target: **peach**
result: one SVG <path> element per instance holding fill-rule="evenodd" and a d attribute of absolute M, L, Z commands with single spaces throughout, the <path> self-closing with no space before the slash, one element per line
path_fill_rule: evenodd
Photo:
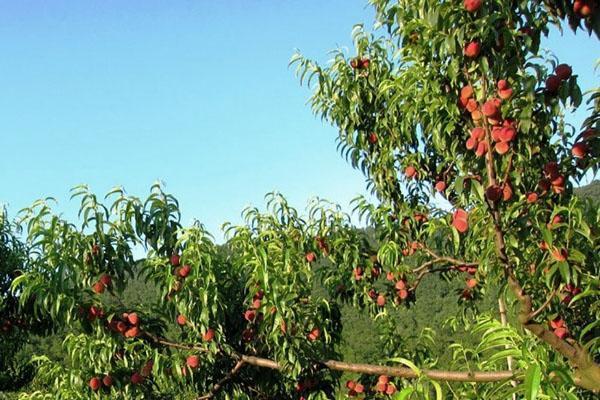
<path fill-rule="evenodd" d="M 557 94 L 561 84 L 561 80 L 558 76 L 554 75 L 549 75 L 546 80 L 545 83 L 545 89 L 547 93 L 551 95 L 555 95 Z"/>
<path fill-rule="evenodd" d="M 482 4 L 482 0 L 464 0 L 464 6 L 466 10 L 470 13 L 474 13 L 480 9 Z"/>
<path fill-rule="evenodd" d="M 560 79 L 564 81 L 570 78 L 572 74 L 572 69 L 569 65 L 565 64 L 559 64 L 555 69 L 555 75 Z"/>
<path fill-rule="evenodd" d="M 417 174 L 417 172 L 414 166 L 408 166 L 407 168 L 406 166 L 405 173 L 406 177 L 410 179 L 416 176 Z"/>
<path fill-rule="evenodd" d="M 200 363 L 200 360 L 198 356 L 196 355 L 191 355 L 187 357 L 186 361 L 186 365 L 191 368 L 194 369 L 198 367 Z"/>
<path fill-rule="evenodd" d="M 97 391 L 101 387 L 102 383 L 99 377 L 93 377 L 89 382 L 89 386 L 93 391 Z"/>
<path fill-rule="evenodd" d="M 577 158 L 584 158 L 587 154 L 588 150 L 588 146 L 584 143 L 583 142 L 579 142 L 574 144 L 571 151 L 573 156 Z"/>
<path fill-rule="evenodd" d="M 440 180 L 435 183 L 435 187 L 436 191 L 440 192 L 444 192 L 446 189 L 446 184 L 444 181 Z"/>
<path fill-rule="evenodd" d="M 467 43 L 464 48 L 464 55 L 469 58 L 475 58 L 479 55 L 481 50 L 481 46 L 479 42 L 477 41 L 472 41 L 468 43 Z"/>

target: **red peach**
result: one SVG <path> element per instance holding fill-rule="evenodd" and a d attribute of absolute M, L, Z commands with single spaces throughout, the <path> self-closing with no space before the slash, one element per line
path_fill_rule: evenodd
<path fill-rule="evenodd" d="M 471 41 L 465 45 L 464 51 L 464 55 L 469 58 L 475 58 L 479 55 L 481 50 L 481 46 L 479 42 L 477 41 Z"/>
<path fill-rule="evenodd" d="M 93 377 L 89 382 L 89 387 L 94 391 L 96 391 L 101 387 L 102 383 L 99 377 Z"/>
<path fill-rule="evenodd" d="M 570 78 L 572 74 L 572 69 L 569 65 L 565 64 L 559 64 L 555 69 L 555 73 L 558 78 L 564 81 Z"/>

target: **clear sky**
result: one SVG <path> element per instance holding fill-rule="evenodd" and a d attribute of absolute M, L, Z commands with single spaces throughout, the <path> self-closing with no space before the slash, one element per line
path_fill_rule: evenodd
<path fill-rule="evenodd" d="M 314 117 L 306 103 L 310 93 L 300 85 L 287 64 L 296 47 L 309 57 L 326 62 L 328 49 L 350 45 L 350 32 L 354 23 L 372 23 L 372 13 L 365 0 L 185 0 L 131 0 L 69 0 L 0 0 L 0 203 L 8 204 L 11 215 L 40 197 L 53 196 L 61 200 L 59 209 L 71 216 L 77 204 L 67 201 L 70 187 L 87 182 L 100 195 L 116 185 L 123 185 L 129 193 L 143 197 L 157 178 L 181 201 L 185 224 L 198 217 L 219 238 L 219 225 L 227 220 L 238 221 L 239 212 L 248 204 L 261 205 L 264 194 L 274 189 L 282 192 L 298 207 L 303 208 L 309 198 L 317 195 L 342 204 L 365 191 L 364 178 L 341 158 L 335 149 L 335 130 Z M 555 31 L 545 46 L 552 48 L 562 61 L 572 64 L 584 88 L 600 82 L 592 67 L 600 53 L 600 41 L 581 33 L 575 41 L 569 31 L 562 37 Z M 572 121 L 579 124 L 585 113 L 579 113 Z"/>

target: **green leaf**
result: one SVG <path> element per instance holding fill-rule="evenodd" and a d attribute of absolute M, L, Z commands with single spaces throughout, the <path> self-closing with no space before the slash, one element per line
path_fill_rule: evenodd
<path fill-rule="evenodd" d="M 528 369 L 525 378 L 524 384 L 526 392 L 525 393 L 525 399 L 530 400 L 536 399 L 540 387 L 541 377 L 541 370 L 538 364 L 532 364 Z"/>
<path fill-rule="evenodd" d="M 414 393 L 414 389 L 411 387 L 407 387 L 396 393 L 393 398 L 395 400 L 403 400 L 408 399 L 411 394 Z"/>

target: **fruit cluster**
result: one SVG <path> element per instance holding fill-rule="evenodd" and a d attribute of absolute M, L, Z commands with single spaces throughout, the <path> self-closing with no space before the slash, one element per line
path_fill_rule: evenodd
<path fill-rule="evenodd" d="M 136 312 L 132 312 L 130 313 L 123 313 L 120 318 L 114 317 L 111 320 L 108 324 L 109 329 L 122 335 L 127 338 L 134 338 L 139 336 L 141 332 L 140 325 L 140 319 Z"/>

